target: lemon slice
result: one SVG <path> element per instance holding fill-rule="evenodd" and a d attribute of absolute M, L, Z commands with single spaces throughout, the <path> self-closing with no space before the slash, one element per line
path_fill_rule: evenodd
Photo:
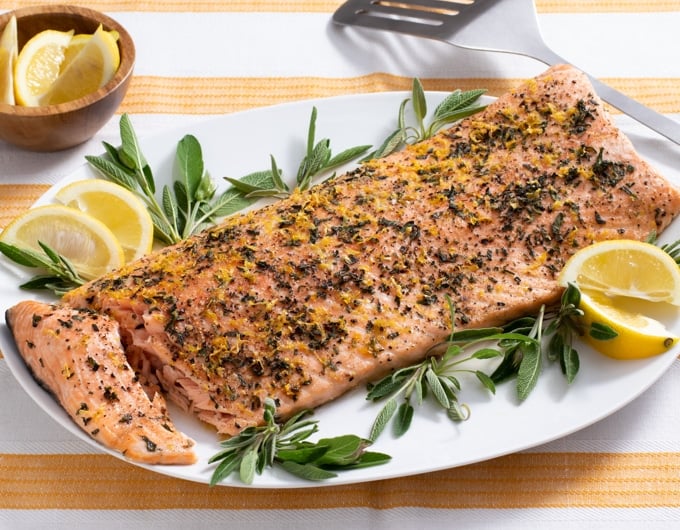
<path fill-rule="evenodd" d="M 632 359 L 649 357 L 666 352 L 678 342 L 678 337 L 673 334 L 660 322 L 635 310 L 635 301 L 607 297 L 601 294 L 581 292 L 580 308 L 584 313 L 583 322 L 587 330 L 594 323 L 607 325 L 618 334 L 615 338 L 606 340 L 599 340 L 587 334 L 583 337 L 594 349 L 610 357 L 618 359 Z"/>
<path fill-rule="evenodd" d="M 149 252 L 153 244 L 154 229 L 151 217 L 144 203 L 133 193 L 119 185 L 109 181 L 98 179 L 86 179 L 71 183 L 58 191 L 55 198 L 59 202 L 69 207 L 75 208 L 92 216 L 105 224 L 114 234 L 123 248 L 126 262 L 136 259 Z"/>
<path fill-rule="evenodd" d="M 618 335 L 613 339 L 599 340 L 586 333 L 584 339 L 599 352 L 618 359 L 644 358 L 663 353 L 677 343 L 678 337 L 669 332 L 660 321 L 650 317 L 653 313 L 669 317 L 680 304 L 680 267 L 667 253 L 655 245 L 632 240 L 614 240 L 593 244 L 578 251 L 566 263 L 558 278 L 559 284 L 566 287 L 570 282 L 581 290 L 580 308 L 584 314 L 582 322 L 588 331 L 593 323 L 609 326 Z"/>
<path fill-rule="evenodd" d="M 41 105 L 51 105 L 74 100 L 96 91 L 112 79 L 120 63 L 119 49 L 114 34 L 103 30 L 100 26 L 77 54 L 63 70 L 40 99 Z"/>
<path fill-rule="evenodd" d="M 14 77 L 13 72 L 18 53 L 17 28 L 16 17 L 12 16 L 4 29 L 0 38 L 0 102 L 12 105 L 15 105 L 14 88 Z"/>
<path fill-rule="evenodd" d="M 84 279 L 93 279 L 124 264 L 124 252 L 112 231 L 100 221 L 78 210 L 61 205 L 47 205 L 32 209 L 12 221 L 0 235 L 0 241 L 22 248 L 41 251 L 38 241 L 44 243 L 69 260 Z"/>
<path fill-rule="evenodd" d="M 581 290 L 600 293 L 610 296 L 623 296 L 658 302 L 665 302 L 680 306 L 680 267 L 666 252 L 653 244 L 630 240 L 613 240 L 596 243 L 580 250 L 568 260 L 558 278 L 560 285 L 565 286 L 572 282 Z"/>
<path fill-rule="evenodd" d="M 28 41 L 19 52 L 14 69 L 14 86 L 16 102 L 21 105 L 28 106 L 40 106 L 40 98 L 47 92 L 59 75 L 61 66 L 66 51 L 74 31 L 65 32 L 53 30 L 46 30 L 37 34 Z"/>

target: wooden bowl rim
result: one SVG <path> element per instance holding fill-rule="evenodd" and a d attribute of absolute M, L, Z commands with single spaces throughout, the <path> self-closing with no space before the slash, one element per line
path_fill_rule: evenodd
<path fill-rule="evenodd" d="M 36 118 L 73 112 L 91 105 L 104 98 L 121 86 L 132 73 L 136 57 L 136 52 L 133 40 L 125 28 L 118 22 L 102 12 L 80 6 L 62 4 L 58 5 L 47 5 L 31 6 L 10 11 L 0 15 L 0 31 L 2 31 L 12 15 L 16 16 L 18 24 L 22 17 L 39 15 L 62 14 L 71 14 L 100 23 L 108 30 L 117 30 L 119 36 L 120 64 L 113 78 L 105 85 L 96 91 L 71 101 L 52 105 L 36 106 L 11 105 L 4 103 L 0 103 L 0 113 Z"/>

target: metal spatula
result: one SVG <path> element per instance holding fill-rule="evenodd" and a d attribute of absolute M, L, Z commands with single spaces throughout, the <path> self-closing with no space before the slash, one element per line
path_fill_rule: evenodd
<path fill-rule="evenodd" d="M 339 24 L 366 27 L 391 31 L 443 41 L 463 48 L 510 53 L 528 56 L 550 65 L 569 62 L 552 51 L 545 43 L 541 35 L 533 0 L 348 0 L 333 14 L 333 21 Z M 680 123 L 658 113 L 594 78 L 589 76 L 596 91 L 601 98 L 631 117 L 676 143 L 680 145 Z"/>

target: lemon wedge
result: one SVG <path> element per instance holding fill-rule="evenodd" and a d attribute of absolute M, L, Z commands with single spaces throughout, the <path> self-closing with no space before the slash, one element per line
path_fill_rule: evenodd
<path fill-rule="evenodd" d="M 677 311 L 680 304 L 680 267 L 667 253 L 653 244 L 630 240 L 612 240 L 593 244 L 578 251 L 566 263 L 558 278 L 558 283 L 563 286 L 574 284 L 581 292 L 580 309 L 584 312 L 583 323 L 588 330 L 593 323 L 607 325 L 618 334 L 614 339 L 598 340 L 588 335 L 584 339 L 599 352 L 618 359 L 642 358 L 663 353 L 677 343 L 678 337 L 668 331 L 660 321 L 650 317 L 651 313 L 662 313 L 667 316 Z"/>
<path fill-rule="evenodd" d="M 76 57 L 89 41 L 93 35 L 90 34 L 74 34 L 64 52 L 64 58 L 60 66 L 60 74 L 72 63 L 74 58 Z"/>
<path fill-rule="evenodd" d="M 57 104 L 74 100 L 96 91 L 108 83 L 114 76 L 120 63 L 120 56 L 115 34 L 104 30 L 100 26 L 82 47 L 79 52 L 72 57 L 67 65 L 54 81 L 48 89 L 40 98 L 40 104 L 45 105 Z"/>
<path fill-rule="evenodd" d="M 14 67 L 18 54 L 17 26 L 16 17 L 12 16 L 4 29 L 0 38 L 0 102 L 12 105 L 15 105 L 14 86 Z"/>
<path fill-rule="evenodd" d="M 569 259 L 560 273 L 558 281 L 563 287 L 572 282 L 581 290 L 597 292 L 610 296 L 624 296 L 659 302 L 665 302 L 680 306 L 680 267 L 669 255 L 656 245 L 632 240 L 612 240 L 589 245 L 576 253 Z"/>
<path fill-rule="evenodd" d="M 40 99 L 50 88 L 60 73 L 60 68 L 65 56 L 66 51 L 74 31 L 65 32 L 53 30 L 44 30 L 34 36 L 26 43 L 18 54 L 14 71 L 14 87 L 16 102 L 21 105 L 28 106 L 40 106 Z"/>
<path fill-rule="evenodd" d="M 65 56 L 59 71 L 64 72 L 67 67 L 73 62 L 73 60 L 91 39 L 93 35 L 91 34 L 83 34 L 79 33 L 74 35 L 65 51 Z M 108 32 L 113 41 L 117 41 L 119 36 L 117 31 L 113 30 Z M 109 43 L 112 41 L 109 38 Z"/>
<path fill-rule="evenodd" d="M 47 205 L 31 209 L 11 222 L 0 235 L 0 241 L 22 248 L 42 252 L 38 242 L 44 243 L 69 260 L 80 275 L 85 279 L 93 279 L 124 264 L 124 251 L 112 231 L 101 222 L 93 217 L 78 210 L 61 205 Z"/>
<path fill-rule="evenodd" d="M 666 352 L 678 342 L 679 338 L 671 333 L 661 322 L 639 312 L 634 301 L 608 297 L 601 294 L 582 292 L 581 297 L 580 309 L 584 312 L 583 322 L 588 330 L 593 323 L 608 325 L 617 334 L 615 338 L 604 340 L 593 338 L 590 334 L 586 334 L 584 338 L 588 344 L 601 353 L 616 359 L 632 359 L 649 357 Z"/>
<path fill-rule="evenodd" d="M 125 262 L 134 260 L 149 252 L 153 246 L 154 229 L 151 217 L 144 203 L 135 194 L 115 183 L 100 179 L 86 179 L 74 182 L 60 189 L 55 196 L 56 200 L 66 206 L 80 210 L 104 223 L 113 233 L 124 250 Z"/>

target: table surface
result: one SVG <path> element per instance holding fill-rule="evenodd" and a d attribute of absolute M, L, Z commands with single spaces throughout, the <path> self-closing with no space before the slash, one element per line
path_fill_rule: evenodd
<path fill-rule="evenodd" d="M 418 525 L 434 527 L 552 529 L 579 528 L 677 528 L 680 518 L 680 361 L 676 359 L 666 374 L 644 394 L 619 411 L 592 426 L 542 446 L 481 463 L 422 475 L 353 485 L 281 490 L 224 487 L 214 488 L 153 473 L 96 451 L 51 420 L 18 386 L 0 353 L 0 528 L 104 528 L 185 528 L 200 523 L 238 528 L 412 528 Z M 86 5 L 105 12 L 127 27 L 137 46 L 137 64 L 130 88 L 118 112 L 130 114 L 141 141 L 171 127 L 191 133 L 193 126 L 208 117 L 309 98 L 408 89 L 414 76 L 422 80 L 426 89 L 439 90 L 483 86 L 496 96 L 521 80 L 541 72 L 545 66 L 526 57 L 458 49 L 445 44 L 391 34 L 334 27 L 329 21 L 340 0 L 156 0 L 152 1 L 92 0 Z M 680 119 L 680 0 L 537 0 L 538 19 L 547 43 L 558 53 L 591 74 L 674 119 Z M 84 165 L 84 155 L 101 153 L 101 141 L 118 142 L 118 114 L 89 143 L 58 153 L 31 153 L 0 143 L 0 228 L 33 204 L 48 188 Z M 26 6 L 32 1 L 3 2 L 2 10 Z"/>

